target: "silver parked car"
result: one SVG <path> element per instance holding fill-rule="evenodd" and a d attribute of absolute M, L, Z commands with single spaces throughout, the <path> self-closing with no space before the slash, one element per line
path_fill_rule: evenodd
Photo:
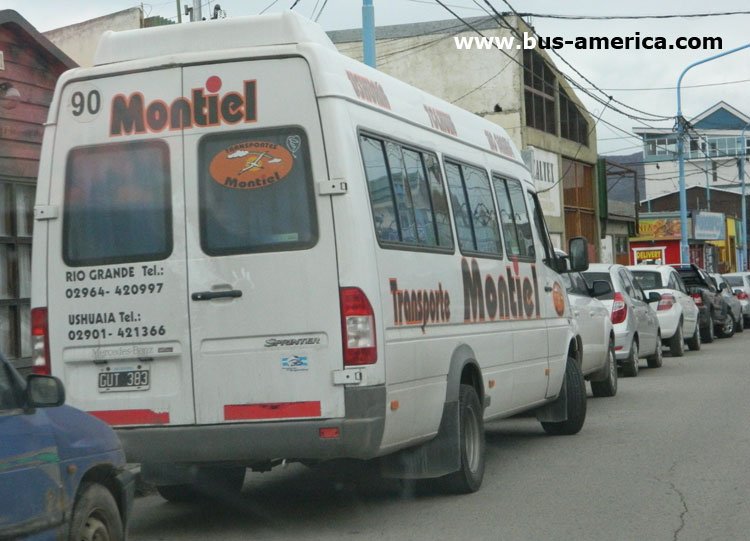
<path fill-rule="evenodd" d="M 691 350 L 700 349 L 701 343 L 700 331 L 698 322 L 699 310 L 678 273 L 671 265 L 635 265 L 628 267 L 635 279 L 645 292 L 655 291 L 661 294 L 662 298 L 657 304 L 651 304 L 652 309 L 656 311 L 664 343 L 669 348 L 672 356 L 683 356 L 685 340 Z"/>
<path fill-rule="evenodd" d="M 732 288 L 741 304 L 745 327 L 750 327 L 750 272 L 725 273 L 723 276 Z"/>
<path fill-rule="evenodd" d="M 615 358 L 615 335 L 608 308 L 594 296 L 581 273 L 566 273 L 561 276 L 567 291 L 572 313 L 576 322 L 577 334 L 581 341 L 581 348 L 582 355 L 581 366 L 584 376 L 590 381 L 593 395 L 597 397 L 608 397 L 615 396 L 617 389 L 617 362 Z"/>
<path fill-rule="evenodd" d="M 710 275 L 728 306 L 728 308 L 734 323 L 734 332 L 743 332 L 744 328 L 744 319 L 742 315 L 742 306 L 740 301 L 735 294 L 731 286 L 723 276 L 723 275 L 716 273 L 711 273 Z"/>
<path fill-rule="evenodd" d="M 661 294 L 654 292 L 646 295 L 626 267 L 618 264 L 592 264 L 583 274 L 589 287 L 597 291 L 597 296 L 608 308 L 615 333 L 615 355 L 619 365 L 622 366 L 624 375 L 633 377 L 639 374 L 639 359 L 645 357 L 650 368 L 662 367 L 662 342 L 658 319 L 654 311 L 649 307 L 649 303 L 661 301 Z M 596 282 L 605 282 L 610 285 L 608 292 L 603 294 L 598 293 L 601 286 Z"/>

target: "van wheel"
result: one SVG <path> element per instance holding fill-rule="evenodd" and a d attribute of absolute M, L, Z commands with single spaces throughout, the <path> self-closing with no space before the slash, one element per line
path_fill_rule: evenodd
<path fill-rule="evenodd" d="M 682 321 L 678 325 L 677 330 L 670 340 L 669 343 L 670 352 L 671 356 L 675 357 L 679 357 L 684 356 L 685 352 L 684 345 L 684 338 L 682 328 Z"/>
<path fill-rule="evenodd" d="M 602 381 L 592 381 L 591 385 L 593 396 L 598 397 L 611 397 L 616 395 L 618 382 L 617 367 L 617 363 L 615 357 L 614 344 L 610 343 L 607 355 L 607 362 L 606 369 L 608 373 L 606 379 Z"/>
<path fill-rule="evenodd" d="M 156 487 L 158 493 L 169 502 L 178 503 L 192 502 L 202 499 L 215 499 L 219 500 L 236 499 L 241 492 L 244 482 L 246 468 L 242 467 L 221 468 L 215 467 L 201 467 L 198 472 L 197 479 L 194 483 L 187 483 L 171 485 L 162 485 Z"/>
<path fill-rule="evenodd" d="M 120 541 L 124 539 L 124 534 L 122 521 L 118 507 L 111 493 L 102 485 L 95 483 L 85 483 L 80 487 L 73 511 L 70 532 L 70 541 Z"/>
<path fill-rule="evenodd" d="M 738 333 L 742 333 L 744 330 L 744 319 L 741 315 L 734 323 L 735 331 Z"/>
<path fill-rule="evenodd" d="M 692 351 L 699 351 L 701 348 L 701 335 L 698 322 L 696 325 L 695 330 L 693 336 L 686 341 L 688 348 Z"/>
<path fill-rule="evenodd" d="M 475 389 L 470 385 L 461 384 L 459 391 L 459 430 L 461 462 L 460 470 L 443 477 L 446 489 L 453 493 L 466 494 L 475 492 L 481 487 L 485 466 L 485 438 L 483 420 L 483 412 Z"/>
<path fill-rule="evenodd" d="M 663 363 L 663 357 L 662 342 L 660 332 L 657 334 L 656 345 L 656 350 L 651 356 L 647 357 L 647 360 L 649 368 L 657 368 L 662 367 Z"/>
<path fill-rule="evenodd" d="M 630 355 L 626 361 L 623 366 L 623 375 L 627 377 L 637 377 L 639 372 L 639 353 L 638 344 L 637 340 L 633 340 L 630 350 Z"/>
<path fill-rule="evenodd" d="M 567 402 L 566 403 L 567 419 L 561 422 L 541 422 L 542 428 L 547 434 L 554 435 L 572 435 L 578 433 L 583 426 L 586 415 L 586 408 L 587 399 L 585 381 L 581 371 L 574 357 L 568 357 L 564 378 L 564 383 Z"/>

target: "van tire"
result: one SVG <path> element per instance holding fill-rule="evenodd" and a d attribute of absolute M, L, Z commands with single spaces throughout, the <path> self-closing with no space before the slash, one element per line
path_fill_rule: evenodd
<path fill-rule="evenodd" d="M 481 487 L 485 468 L 485 437 L 483 419 L 483 411 L 476 391 L 472 385 L 461 384 L 459 390 L 459 417 L 460 469 L 442 478 L 445 489 L 452 493 L 465 494 L 476 492 Z"/>
<path fill-rule="evenodd" d="M 592 381 L 591 383 L 592 393 L 594 397 L 611 397 L 616 396 L 618 384 L 617 364 L 614 349 L 614 343 L 610 342 L 607 354 L 608 358 L 605 368 L 607 371 L 607 378 L 602 381 Z"/>
<path fill-rule="evenodd" d="M 103 486 L 97 483 L 83 483 L 80 488 L 74 505 L 69 537 L 70 541 L 92 541 L 96 539 L 106 539 L 110 541 L 121 541 L 125 538 L 123 525 L 119 510 L 112 494 Z"/>
<path fill-rule="evenodd" d="M 685 352 L 684 345 L 684 338 L 682 328 L 682 320 L 680 322 L 675 333 L 669 341 L 668 346 L 670 350 L 670 355 L 673 357 L 679 357 L 684 356 Z"/>
<path fill-rule="evenodd" d="M 575 358 L 568 357 L 565 371 L 564 380 L 565 390 L 567 398 L 566 408 L 567 412 L 567 420 L 560 422 L 541 422 L 542 428 L 547 434 L 554 435 L 572 435 L 578 433 L 583 426 L 586 417 L 587 401 L 586 387 L 584 378 Z"/>

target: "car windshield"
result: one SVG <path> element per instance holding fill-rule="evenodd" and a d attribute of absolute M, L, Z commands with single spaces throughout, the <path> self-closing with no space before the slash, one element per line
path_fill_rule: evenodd
<path fill-rule="evenodd" d="M 643 271 L 631 270 L 632 273 L 636 280 L 644 290 L 655 289 L 665 287 L 662 282 L 661 274 L 659 272 L 651 271 Z"/>

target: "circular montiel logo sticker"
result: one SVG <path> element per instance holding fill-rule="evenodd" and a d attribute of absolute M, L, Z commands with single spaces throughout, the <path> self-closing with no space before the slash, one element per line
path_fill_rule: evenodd
<path fill-rule="evenodd" d="M 558 282 L 555 282 L 553 286 L 552 293 L 553 302 L 556 312 L 559 316 L 563 316 L 565 309 L 565 301 L 564 294 L 562 288 Z"/>
<path fill-rule="evenodd" d="M 214 181 L 228 188 L 239 189 L 254 189 L 268 187 L 284 179 L 290 172 L 294 163 L 294 157 L 284 146 L 265 141 L 248 141 L 232 145 L 216 154 L 211 161 L 209 168 L 210 175 Z"/>

